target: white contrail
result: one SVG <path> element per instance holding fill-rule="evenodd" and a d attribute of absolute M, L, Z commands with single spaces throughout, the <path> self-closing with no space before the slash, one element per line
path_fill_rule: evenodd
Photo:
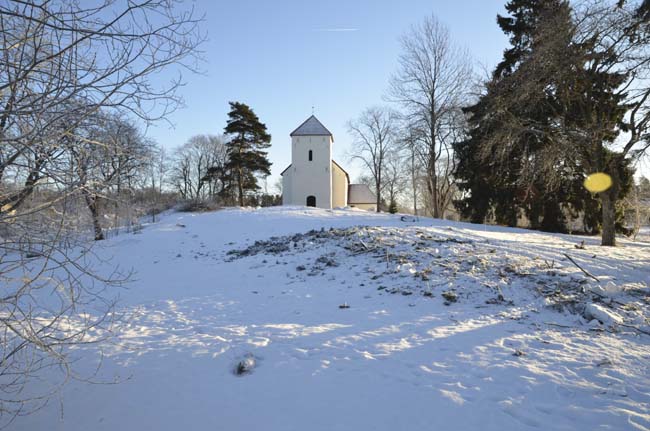
<path fill-rule="evenodd" d="M 324 28 L 322 29 L 314 29 L 314 31 L 321 32 L 355 32 L 359 30 L 358 28 Z"/>

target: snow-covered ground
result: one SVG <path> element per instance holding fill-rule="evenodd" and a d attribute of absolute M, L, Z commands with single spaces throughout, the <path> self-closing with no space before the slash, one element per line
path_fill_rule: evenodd
<path fill-rule="evenodd" d="M 650 226 L 642 226 L 639 231 L 637 235 L 637 241 L 646 242 L 650 242 Z"/>
<path fill-rule="evenodd" d="M 394 215 L 298 208 L 232 209 L 203 214 L 171 214 L 136 235 L 125 235 L 104 242 L 98 252 L 122 267 L 136 269 L 132 282 L 118 294 L 125 322 L 110 341 L 75 350 L 76 369 L 90 371 L 102 360 L 97 380 L 116 384 L 69 383 L 59 396 L 35 414 L 17 419 L 9 428 L 17 430 L 404 430 L 650 429 L 650 286 L 650 244 L 622 240 L 618 248 L 600 248 L 597 239 L 431 220 L 405 221 Z M 564 254 L 598 279 L 588 278 Z"/>

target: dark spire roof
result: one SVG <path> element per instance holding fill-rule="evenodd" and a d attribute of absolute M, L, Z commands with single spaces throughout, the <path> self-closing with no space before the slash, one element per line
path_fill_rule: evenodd
<path fill-rule="evenodd" d="M 332 133 L 313 115 L 312 115 L 306 120 L 297 128 L 289 136 L 329 136 L 333 137 Z"/>

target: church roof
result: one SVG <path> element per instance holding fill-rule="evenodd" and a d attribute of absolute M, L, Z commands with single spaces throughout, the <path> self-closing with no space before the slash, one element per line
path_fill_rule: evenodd
<path fill-rule="evenodd" d="M 363 184 L 350 184 L 348 191 L 348 204 L 372 204 L 376 203 L 376 198 L 374 194 L 367 185 Z"/>
<path fill-rule="evenodd" d="M 331 136 L 333 139 L 333 136 L 329 130 L 313 115 L 312 115 L 306 120 L 297 128 L 289 136 Z"/>

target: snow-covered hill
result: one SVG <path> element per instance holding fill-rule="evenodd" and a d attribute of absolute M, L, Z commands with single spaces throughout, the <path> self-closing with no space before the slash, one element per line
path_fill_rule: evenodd
<path fill-rule="evenodd" d="M 621 241 L 621 248 L 600 248 L 597 239 L 431 220 L 405 221 L 397 215 L 298 208 L 265 209 L 231 209 L 205 214 L 171 214 L 137 234 L 120 236 L 102 244 L 98 253 L 121 267 L 135 269 L 133 280 L 120 294 L 120 310 L 127 316 L 112 340 L 76 350 L 77 368 L 88 372 L 103 361 L 96 379 L 118 384 L 70 383 L 58 398 L 33 415 L 17 419 L 9 428 L 17 430 L 397 430 L 650 429 L 650 339 L 648 322 L 650 303 L 650 244 Z M 565 254 L 598 280 L 586 276 Z"/>

